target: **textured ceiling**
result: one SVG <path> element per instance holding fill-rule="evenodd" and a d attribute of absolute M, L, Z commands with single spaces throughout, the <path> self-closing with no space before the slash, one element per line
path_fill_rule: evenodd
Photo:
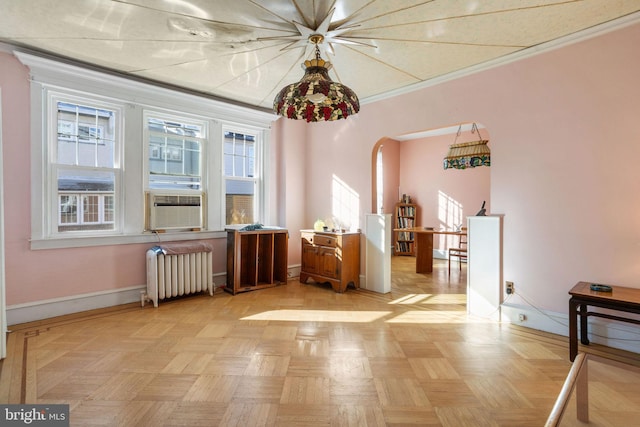
<path fill-rule="evenodd" d="M 511 55 L 536 46 L 640 11 L 640 0 L 312 0 L 0 0 L 0 41 L 37 50 L 143 78 L 165 83 L 263 108 L 271 108 L 274 97 L 283 86 L 299 80 L 304 75 L 300 64 L 312 54 L 307 34 L 318 32 L 327 37 L 321 47 L 323 58 L 332 62 L 331 78 L 348 86 L 356 92 L 361 100 L 420 84 L 431 79 Z"/>

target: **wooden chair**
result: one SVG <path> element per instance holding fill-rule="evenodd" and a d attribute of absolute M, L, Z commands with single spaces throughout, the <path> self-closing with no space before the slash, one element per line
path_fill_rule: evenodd
<path fill-rule="evenodd" d="M 458 247 L 456 248 L 448 248 L 448 272 L 450 277 L 451 269 L 451 262 L 452 258 L 458 258 L 459 270 L 461 271 L 462 262 L 467 260 L 467 234 L 466 236 L 467 228 L 462 226 L 461 230 L 464 234 L 459 236 Z"/>

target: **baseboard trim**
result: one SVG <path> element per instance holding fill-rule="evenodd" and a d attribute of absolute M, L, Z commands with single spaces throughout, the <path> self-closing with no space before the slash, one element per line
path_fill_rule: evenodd
<path fill-rule="evenodd" d="M 141 293 L 146 292 L 146 284 L 137 286 L 70 296 L 7 306 L 6 311 L 8 325 L 14 325 L 47 319 L 60 316 L 136 302 L 141 302 Z M 214 290 L 226 283 L 226 273 L 214 274 Z"/>
<path fill-rule="evenodd" d="M 436 259 L 448 259 L 448 253 L 446 249 L 433 249 L 433 258 Z"/>
<path fill-rule="evenodd" d="M 146 285 L 141 285 L 113 290 L 76 295 L 72 296 L 38 301 L 22 304 L 11 305 L 6 307 L 7 321 L 7 325 L 15 325 L 74 313 L 124 304 L 140 301 L 140 296 L 141 292 L 146 291 Z"/>
<path fill-rule="evenodd" d="M 297 265 L 292 265 L 288 266 L 287 273 L 288 278 L 290 279 L 295 278 L 300 276 L 301 266 L 301 264 L 295 264 Z"/>
<path fill-rule="evenodd" d="M 6 307 L 7 325 L 16 325 L 66 315 L 141 301 L 141 293 L 146 292 L 146 284 L 129 287 L 51 299 L 35 301 L 27 303 L 11 305 Z M 213 274 L 214 290 L 226 285 L 226 272 Z M 288 267 L 288 278 L 299 277 L 300 265 Z"/>
<path fill-rule="evenodd" d="M 568 314 L 536 309 L 531 307 L 514 304 L 501 304 L 501 321 L 521 326 L 568 337 L 568 327 L 569 321 Z M 640 328 L 625 323 L 594 317 L 590 317 L 588 322 L 589 340 L 596 344 L 640 354 Z M 520 315 L 524 315 L 524 321 L 520 321 Z"/>

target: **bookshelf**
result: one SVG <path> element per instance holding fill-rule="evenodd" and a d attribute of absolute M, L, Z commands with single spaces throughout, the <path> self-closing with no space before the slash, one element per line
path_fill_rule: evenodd
<path fill-rule="evenodd" d="M 227 228 L 227 282 L 224 290 L 235 295 L 240 292 L 262 289 L 287 283 L 288 274 L 288 230 L 275 227 L 267 227 L 262 229 L 244 231 L 236 228 Z"/>
<path fill-rule="evenodd" d="M 417 209 L 417 205 L 412 203 L 397 203 L 395 207 L 395 229 L 409 229 L 416 226 Z M 413 232 L 409 231 L 394 231 L 394 254 L 404 256 L 415 256 L 415 236 Z"/>

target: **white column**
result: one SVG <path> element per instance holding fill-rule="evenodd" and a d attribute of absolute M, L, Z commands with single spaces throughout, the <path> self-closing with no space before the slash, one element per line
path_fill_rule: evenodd
<path fill-rule="evenodd" d="M 467 312 L 471 315 L 498 320 L 500 319 L 501 286 L 503 274 L 502 249 L 503 215 L 491 215 L 489 216 L 480 216 L 468 217 L 467 221 L 468 231 Z"/>
<path fill-rule="evenodd" d="M 381 293 L 388 293 L 391 289 L 391 258 L 392 246 L 391 237 L 392 223 L 391 214 L 365 214 L 366 255 L 365 278 L 363 288 L 369 290 Z"/>

